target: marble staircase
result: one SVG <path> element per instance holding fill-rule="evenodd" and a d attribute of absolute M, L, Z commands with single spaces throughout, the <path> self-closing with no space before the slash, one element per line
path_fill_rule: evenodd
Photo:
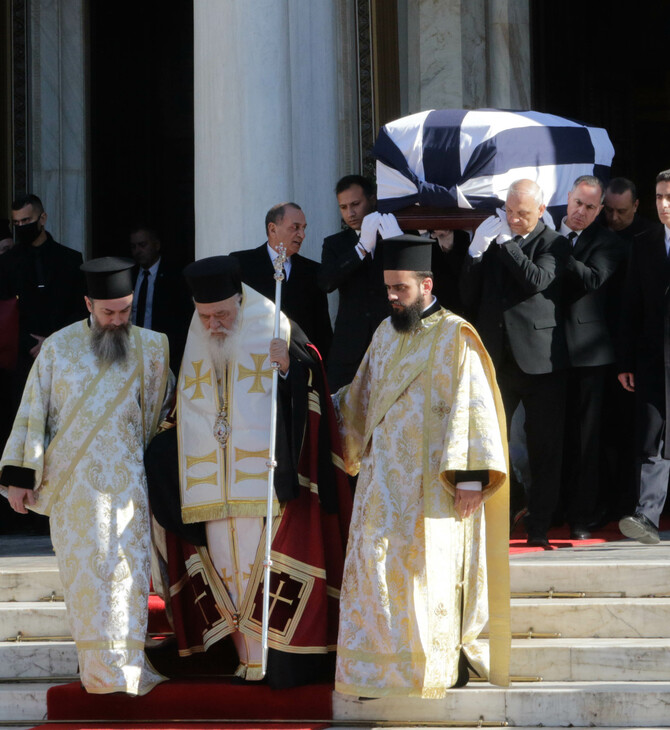
<path fill-rule="evenodd" d="M 337 727 L 385 724 L 488 726 L 553 727 L 670 727 L 670 533 L 659 546 L 645 546 L 625 541 L 597 546 L 511 555 L 513 652 L 512 675 L 517 679 L 510 688 L 497 688 L 479 680 L 449 694 L 444 700 L 392 699 L 362 701 L 334 694 L 334 714 Z M 0 557 L 0 727 L 31 727 L 46 718 L 46 690 L 54 683 L 73 680 L 77 669 L 76 652 L 69 636 L 58 573 L 53 556 Z M 22 633 L 23 641 L 6 641 Z M 28 641 L 40 637 L 56 637 L 48 640 Z"/>

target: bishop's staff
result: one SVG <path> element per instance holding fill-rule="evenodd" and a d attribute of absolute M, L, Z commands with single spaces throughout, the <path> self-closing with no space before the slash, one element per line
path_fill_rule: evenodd
<path fill-rule="evenodd" d="M 272 561 L 271 556 L 274 488 L 274 474 L 277 463 L 275 459 L 275 448 L 277 424 L 277 406 L 278 384 L 280 363 L 271 361 L 272 378 L 269 459 L 267 463 L 268 473 L 265 537 L 264 577 L 263 586 L 262 627 L 262 656 L 261 673 L 264 678 L 267 671 L 270 586 Z M 281 298 L 282 283 L 285 277 L 283 266 L 287 259 L 285 247 L 281 242 L 277 248 L 278 254 L 273 263 L 275 271 L 274 275 L 275 283 L 275 311 L 274 334 L 275 339 L 280 336 Z"/>

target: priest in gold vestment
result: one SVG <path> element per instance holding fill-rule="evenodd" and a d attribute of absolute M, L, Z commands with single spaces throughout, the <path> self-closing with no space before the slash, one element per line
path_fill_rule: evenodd
<path fill-rule="evenodd" d="M 450 687 L 464 685 L 471 670 L 497 684 L 507 686 L 510 643 L 509 614 L 508 501 L 505 422 L 492 364 L 475 330 L 459 317 L 440 307 L 432 293 L 429 240 L 402 234 L 377 245 L 377 255 L 383 255 L 385 283 L 393 314 L 380 325 L 352 383 L 332 396 L 340 425 L 346 471 L 358 477 L 343 579 L 337 657 L 336 691 L 368 698 L 392 696 L 443 697 Z M 477 638 L 488 621 L 489 643 Z"/>
<path fill-rule="evenodd" d="M 13 427 L 2 458 L 0 482 L 12 508 L 22 514 L 28 508 L 49 516 L 52 541 L 56 552 L 70 627 L 77 647 L 81 682 L 90 693 L 126 692 L 135 695 L 145 694 L 164 678 L 151 667 L 144 652 L 150 584 L 150 523 L 143 454 L 156 430 L 169 387 L 168 347 L 165 335 L 133 326 L 129 323 L 132 301 L 131 261 L 105 257 L 84 263 L 88 294 L 86 302 L 92 317 L 63 328 L 46 339 L 32 368 Z"/>

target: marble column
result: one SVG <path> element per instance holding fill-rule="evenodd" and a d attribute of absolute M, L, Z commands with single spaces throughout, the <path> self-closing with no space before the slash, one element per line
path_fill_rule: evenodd
<path fill-rule="evenodd" d="M 339 216 L 332 188 L 342 172 L 340 154 L 348 131 L 342 121 L 342 101 L 348 97 L 337 69 L 344 0 L 243 0 L 196 0 L 194 7 L 194 53 L 196 258 L 257 246 L 265 240 L 264 217 L 270 206 L 283 201 L 294 201 L 304 209 L 308 225 L 303 254 L 319 261 L 323 237 L 339 229 Z"/>
<path fill-rule="evenodd" d="M 34 0 L 30 5 L 31 82 L 30 87 L 30 190 L 41 198 L 48 216 L 47 227 L 56 240 L 79 251 L 86 252 L 87 226 L 87 176 L 85 78 L 85 29 L 84 0 Z"/>
<path fill-rule="evenodd" d="M 528 0 L 403 0 L 406 4 L 407 24 L 400 32 L 407 34 L 407 113 L 434 109 L 457 108 L 530 108 L 530 33 Z"/>

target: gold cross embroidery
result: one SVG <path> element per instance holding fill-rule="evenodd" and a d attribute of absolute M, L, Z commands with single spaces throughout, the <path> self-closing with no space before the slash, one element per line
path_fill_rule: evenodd
<path fill-rule="evenodd" d="M 255 367 L 253 370 L 239 363 L 238 381 L 251 377 L 255 378 L 248 393 L 265 393 L 262 383 L 262 377 L 272 378 L 272 368 L 262 370 L 262 366 L 267 356 L 264 354 L 251 354 Z"/>
<path fill-rule="evenodd" d="M 222 572 L 222 578 L 223 582 L 227 585 L 229 585 L 232 580 L 232 576 L 228 574 L 228 572 L 224 569 Z"/>
<path fill-rule="evenodd" d="M 269 616 L 271 616 L 273 610 L 278 600 L 290 605 L 292 605 L 293 601 L 292 599 L 288 599 L 280 595 L 281 591 L 285 584 L 285 581 L 280 580 L 278 588 L 276 593 L 270 592 L 270 596 L 273 600 L 270 606 L 269 611 Z"/>
<path fill-rule="evenodd" d="M 194 370 L 194 377 L 192 377 L 185 375 L 184 380 L 184 390 L 189 389 L 193 384 L 195 387 L 191 400 L 200 399 L 204 398 L 201 385 L 205 383 L 211 386 L 211 369 L 204 374 L 201 375 L 201 368 L 204 361 L 200 360 L 192 363 Z"/>

